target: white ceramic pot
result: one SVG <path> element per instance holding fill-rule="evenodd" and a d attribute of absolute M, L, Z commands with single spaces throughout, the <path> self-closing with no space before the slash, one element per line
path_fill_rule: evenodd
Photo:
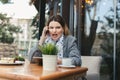
<path fill-rule="evenodd" d="M 43 55 L 43 70 L 55 71 L 57 68 L 57 55 Z"/>

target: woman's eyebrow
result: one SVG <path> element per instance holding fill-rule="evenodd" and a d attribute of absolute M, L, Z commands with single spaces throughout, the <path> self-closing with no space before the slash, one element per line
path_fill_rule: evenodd
<path fill-rule="evenodd" d="M 62 27 L 60 26 L 55 26 L 56 27 Z M 49 27 L 53 27 L 53 26 L 49 26 Z"/>
<path fill-rule="evenodd" d="M 55 26 L 58 27 L 62 27 L 60 26 Z"/>

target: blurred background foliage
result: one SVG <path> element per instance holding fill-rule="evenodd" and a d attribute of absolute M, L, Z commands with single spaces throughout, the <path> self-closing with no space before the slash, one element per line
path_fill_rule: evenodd
<path fill-rule="evenodd" d="M 5 43 L 13 43 L 15 36 L 14 38 L 14 34 L 16 34 L 22 32 L 19 26 L 16 26 L 10 23 L 9 20 L 10 18 L 5 17 L 8 15 L 0 13 L 0 42 Z"/>

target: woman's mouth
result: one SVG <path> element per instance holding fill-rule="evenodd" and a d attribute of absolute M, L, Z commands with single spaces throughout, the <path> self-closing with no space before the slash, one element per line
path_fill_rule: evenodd
<path fill-rule="evenodd" d="M 52 35 L 55 39 L 57 36 L 57 34 L 52 34 Z"/>
<path fill-rule="evenodd" d="M 57 40 L 58 38 L 58 34 L 52 34 L 52 36 L 51 36 L 53 40 Z"/>

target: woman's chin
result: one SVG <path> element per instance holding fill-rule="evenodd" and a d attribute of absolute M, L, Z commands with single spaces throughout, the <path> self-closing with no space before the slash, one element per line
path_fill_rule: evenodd
<path fill-rule="evenodd" d="M 51 38 L 55 41 L 56 41 L 60 38 Z"/>

